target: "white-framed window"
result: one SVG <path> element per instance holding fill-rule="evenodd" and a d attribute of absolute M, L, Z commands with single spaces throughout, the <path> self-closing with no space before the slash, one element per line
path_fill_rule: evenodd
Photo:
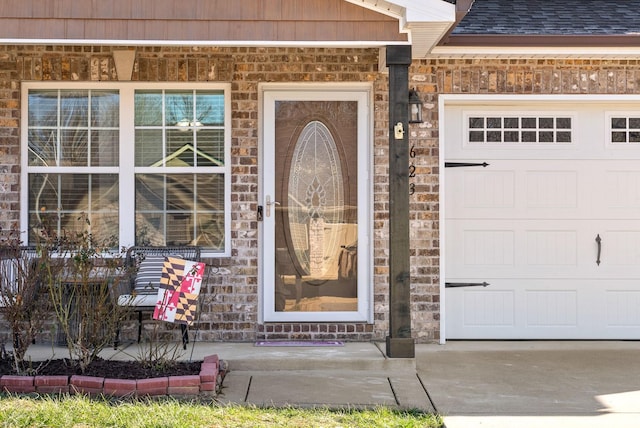
<path fill-rule="evenodd" d="M 230 84 L 145 83 L 135 82 L 94 83 L 28 82 L 23 84 L 22 101 L 23 125 L 22 132 L 22 162 L 21 225 L 28 235 L 27 242 L 34 243 L 38 229 L 45 220 L 58 231 L 89 227 L 92 234 L 101 239 L 116 237 L 121 246 L 140 245 L 201 245 L 208 256 L 230 255 Z M 77 221 L 80 215 L 87 216 L 88 226 Z"/>
<path fill-rule="evenodd" d="M 465 116 L 466 140 L 469 144 L 529 145 L 534 144 L 557 144 L 564 145 L 573 143 L 573 116 L 565 114 L 554 114 L 535 112 L 523 112 L 518 114 L 494 112 L 489 113 L 485 112 L 466 112 Z"/>
<path fill-rule="evenodd" d="M 609 144 L 618 147 L 625 147 L 634 146 L 640 143 L 640 114 L 637 112 L 609 112 L 606 114 L 607 122 L 606 124 L 608 137 L 607 139 Z"/>

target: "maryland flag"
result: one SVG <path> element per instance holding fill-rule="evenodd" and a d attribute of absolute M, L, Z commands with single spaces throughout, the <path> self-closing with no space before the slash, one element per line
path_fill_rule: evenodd
<path fill-rule="evenodd" d="M 153 316 L 154 319 L 181 324 L 192 325 L 195 319 L 196 308 L 206 264 L 172 257 L 165 257 L 157 300 Z"/>

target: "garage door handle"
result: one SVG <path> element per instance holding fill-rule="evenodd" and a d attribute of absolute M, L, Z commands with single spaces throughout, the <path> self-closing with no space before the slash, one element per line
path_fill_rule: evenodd
<path fill-rule="evenodd" d="M 596 264 L 599 266 L 601 262 L 600 258 L 601 260 L 602 240 L 598 233 L 596 239 L 597 247 L 597 257 Z"/>
<path fill-rule="evenodd" d="M 486 282 L 478 283 L 469 283 L 449 282 L 445 282 L 445 288 L 451 288 L 470 287 L 479 286 L 486 287 L 491 284 Z"/>
<path fill-rule="evenodd" d="M 445 168 L 464 167 L 470 167 L 481 166 L 486 168 L 486 167 L 490 165 L 486 162 L 480 163 L 459 162 L 458 162 L 445 162 Z"/>

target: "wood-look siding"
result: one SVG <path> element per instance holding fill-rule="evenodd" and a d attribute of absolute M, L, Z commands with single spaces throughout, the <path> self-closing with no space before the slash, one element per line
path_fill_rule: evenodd
<path fill-rule="evenodd" d="M 175 41 L 266 41 L 278 42 L 299 41 L 305 42 L 322 41 L 332 42 L 349 41 L 407 41 L 407 35 L 399 32 L 398 20 L 342 0 L 91 0 L 87 1 L 69 0 L 0 0 L 0 39 L 110 40 Z"/>

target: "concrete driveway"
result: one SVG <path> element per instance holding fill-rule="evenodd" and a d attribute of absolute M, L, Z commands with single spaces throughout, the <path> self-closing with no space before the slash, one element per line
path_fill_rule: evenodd
<path fill-rule="evenodd" d="M 614 341 L 508 341 L 494 342 L 450 341 L 445 345 L 419 345 L 416 349 L 416 368 L 436 408 L 444 417 L 447 428 L 472 427 L 515 427 L 519 428 L 546 427 L 640 427 L 640 342 Z"/>

